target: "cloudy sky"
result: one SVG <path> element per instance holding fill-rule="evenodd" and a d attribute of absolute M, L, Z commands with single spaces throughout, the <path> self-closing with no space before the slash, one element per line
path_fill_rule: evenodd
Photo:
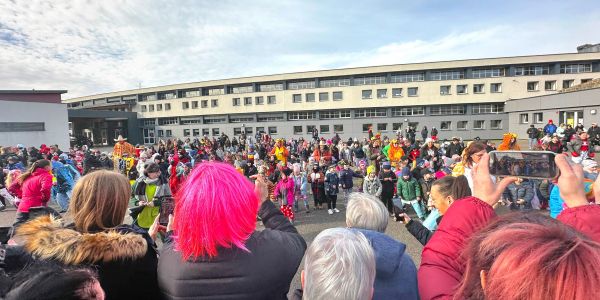
<path fill-rule="evenodd" d="M 334 68 L 442 60 L 553 53 L 575 52 L 578 45 L 586 43 L 600 43 L 600 10 L 595 0 L 583 1 L 511 1 L 450 1 L 446 0 L 378 1 L 281 0 L 245 1 L 214 0 L 210 1 L 178 1 L 126 0 L 82 1 L 1 0 L 0 5 L 0 89 L 69 89 L 65 98 L 142 87 L 234 77 Z"/>

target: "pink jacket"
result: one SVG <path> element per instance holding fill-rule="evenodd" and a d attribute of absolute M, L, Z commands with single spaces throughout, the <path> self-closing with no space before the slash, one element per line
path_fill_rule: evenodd
<path fill-rule="evenodd" d="M 282 194 L 284 189 L 287 191 L 287 204 L 288 206 L 292 206 L 294 202 L 294 181 L 292 178 L 288 177 L 284 182 L 284 180 L 280 180 L 277 184 L 275 188 L 274 194 L 275 198 Z"/>
<path fill-rule="evenodd" d="M 469 238 L 477 231 L 489 223 L 496 215 L 493 209 L 490 205 L 475 197 L 468 197 L 452 204 L 444 216 L 436 232 L 423 250 L 418 276 L 419 293 L 422 300 L 437 299 L 453 299 L 454 293 L 465 272 L 466 262 L 460 255 L 467 243 Z M 600 205 L 587 205 L 574 208 L 565 209 L 557 218 L 561 222 L 588 236 L 595 241 L 600 242 Z"/>
<path fill-rule="evenodd" d="M 29 212 L 30 207 L 47 206 L 47 203 L 50 199 L 52 184 L 52 176 L 46 169 L 38 168 L 33 172 L 31 176 L 24 181 L 22 185 L 22 197 L 18 209 L 19 212 Z"/>

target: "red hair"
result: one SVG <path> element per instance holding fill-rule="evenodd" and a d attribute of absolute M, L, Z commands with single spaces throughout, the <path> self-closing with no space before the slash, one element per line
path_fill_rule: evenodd
<path fill-rule="evenodd" d="M 176 203 L 174 219 L 175 245 L 176 250 L 180 251 L 184 260 L 193 259 L 206 256 L 213 257 L 218 256 L 218 248 L 229 248 L 236 247 L 246 251 L 245 242 L 256 229 L 256 217 L 258 209 L 258 198 L 254 192 L 254 185 L 231 166 L 223 163 L 209 162 L 201 164 L 193 170 L 176 195 Z"/>
<path fill-rule="evenodd" d="M 600 289 L 596 286 L 600 278 L 600 244 L 582 235 L 573 229 L 555 220 L 536 213 L 516 213 L 500 217 L 476 234 L 463 254 L 467 260 L 466 273 L 454 299 L 484 299 L 488 300 L 505 299 L 551 300 L 568 299 L 578 300 L 589 299 L 600 299 Z M 480 274 L 482 270 L 486 272 L 485 288 L 482 288 Z"/>

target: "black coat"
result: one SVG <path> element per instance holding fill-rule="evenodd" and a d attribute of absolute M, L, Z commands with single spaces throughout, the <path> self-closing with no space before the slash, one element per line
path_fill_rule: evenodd
<path fill-rule="evenodd" d="M 460 143 L 456 144 L 452 143 L 447 147 L 445 154 L 446 157 L 451 158 L 452 158 L 453 155 L 457 155 L 461 156 L 463 151 L 463 147 Z"/>
<path fill-rule="evenodd" d="M 434 233 L 434 232 L 425 227 L 421 222 L 415 221 L 411 219 L 406 225 L 405 225 L 410 234 L 413 235 L 424 247 L 432 237 Z M 437 225 L 441 222 L 442 216 L 440 216 L 436 221 Z"/>
<path fill-rule="evenodd" d="M 307 246 L 304 240 L 294 227 L 271 201 L 264 201 L 258 213 L 267 229 L 260 231 L 255 231 L 245 243 L 249 253 L 236 247 L 229 249 L 220 249 L 217 257 L 211 259 L 205 258 L 183 262 L 180 253 L 174 250 L 172 242 L 168 239 L 161 253 L 158 269 L 160 289 L 164 299 L 286 299 L 290 284 L 299 266 Z"/>

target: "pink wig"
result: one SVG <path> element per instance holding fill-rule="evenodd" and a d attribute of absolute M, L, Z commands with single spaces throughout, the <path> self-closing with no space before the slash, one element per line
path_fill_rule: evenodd
<path fill-rule="evenodd" d="M 258 198 L 254 192 L 254 185 L 244 177 L 232 166 L 224 163 L 209 162 L 201 164 L 193 170 L 189 177 L 182 186 L 177 196 L 174 219 L 175 241 L 175 248 L 182 253 L 183 260 L 194 259 L 201 257 L 214 257 L 218 255 L 218 248 L 230 248 L 235 247 L 248 251 L 244 243 L 256 229 L 256 217 L 258 210 Z"/>

